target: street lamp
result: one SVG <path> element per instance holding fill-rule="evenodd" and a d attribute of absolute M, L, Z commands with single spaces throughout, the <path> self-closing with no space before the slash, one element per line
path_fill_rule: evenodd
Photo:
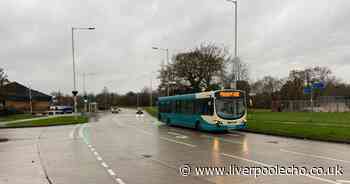
<path fill-rule="evenodd" d="M 238 5 L 237 0 L 225 0 L 227 1 L 234 4 L 235 10 L 235 26 L 234 47 L 235 47 L 234 50 L 234 60 L 239 59 L 237 58 L 238 56 L 238 49 L 237 42 L 238 44 L 237 37 L 237 9 Z M 231 88 L 236 89 L 237 85 L 236 84 L 237 76 L 233 76 L 235 77 L 233 82 L 233 86 L 231 83 Z M 235 65 L 234 67 L 234 61 L 233 63 L 233 66 L 232 66 L 234 70 Z"/>
<path fill-rule="evenodd" d="M 77 30 L 95 30 L 95 27 L 73 27 L 71 28 L 72 42 L 72 51 L 73 67 L 73 78 L 74 88 L 72 92 L 74 100 L 74 112 L 77 113 L 77 96 L 78 92 L 76 88 L 76 71 L 75 56 L 74 39 L 74 31 Z"/>
<path fill-rule="evenodd" d="M 167 48 L 153 47 L 152 48 L 152 49 L 157 50 L 165 51 L 166 53 L 167 64 L 169 64 L 169 49 Z M 162 61 L 161 71 L 163 72 L 164 70 L 164 61 Z M 167 88 L 167 96 L 169 96 L 169 84 L 166 85 L 168 85 Z"/>
<path fill-rule="evenodd" d="M 169 63 L 169 50 L 170 49 L 166 48 L 152 47 L 153 50 L 159 50 L 167 52 L 166 53 L 166 59 L 168 65 Z M 164 65 L 164 61 L 162 61 L 162 67 L 161 65 L 162 69 L 163 71 Z"/>
<path fill-rule="evenodd" d="M 238 55 L 238 51 L 237 42 L 237 10 L 238 4 L 236 0 L 225 0 L 232 3 L 233 3 L 235 8 L 235 38 L 234 42 L 235 50 L 234 49 L 235 57 L 239 56 Z"/>

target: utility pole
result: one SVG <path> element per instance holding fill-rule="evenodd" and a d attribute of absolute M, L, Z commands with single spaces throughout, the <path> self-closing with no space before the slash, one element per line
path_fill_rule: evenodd
<path fill-rule="evenodd" d="M 153 94 L 152 89 L 152 74 L 150 77 L 150 107 L 154 106 L 153 105 L 153 100 L 152 97 L 153 99 L 152 94 L 153 96 L 152 92 Z"/>
<path fill-rule="evenodd" d="M 233 75 L 234 79 L 233 84 L 231 84 L 231 88 L 236 89 L 237 87 L 237 83 L 236 85 L 238 77 L 234 74 L 235 66 L 234 60 L 238 59 L 238 44 L 237 33 L 238 27 L 237 29 L 238 6 L 237 0 L 226 0 L 229 2 L 233 3 L 235 8 L 235 13 L 234 20 L 235 18 L 234 28 L 235 32 L 234 37 L 234 54 L 233 67 L 232 65 L 233 69 L 232 71 L 234 75 L 234 77 Z M 237 71 L 236 73 L 238 73 Z"/>
<path fill-rule="evenodd" d="M 168 65 L 170 63 L 169 58 L 169 50 L 168 48 L 152 47 L 152 49 L 157 50 L 165 51 L 166 53 L 166 61 Z M 170 88 L 169 84 L 169 80 L 168 78 L 166 90 L 167 90 L 167 96 L 169 96 L 169 86 Z M 162 61 L 161 72 L 164 73 L 164 61 Z M 172 74 L 167 74 L 170 75 Z"/>
<path fill-rule="evenodd" d="M 74 31 L 77 30 L 95 30 L 95 28 L 93 27 L 72 27 L 71 30 L 72 48 L 72 52 L 73 70 L 73 85 L 74 83 L 72 94 L 73 94 L 74 104 L 74 112 L 76 115 L 77 111 L 77 96 L 78 92 L 76 86 L 76 70 L 75 55 L 74 38 Z"/>
<path fill-rule="evenodd" d="M 30 109 L 30 114 L 33 114 L 32 99 L 31 86 L 29 86 L 29 95 Z"/>

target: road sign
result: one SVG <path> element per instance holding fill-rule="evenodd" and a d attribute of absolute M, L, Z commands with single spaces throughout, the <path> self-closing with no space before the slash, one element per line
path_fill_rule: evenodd
<path fill-rule="evenodd" d="M 78 93 L 78 91 L 74 90 L 73 92 L 72 90 L 72 93 L 75 97 Z"/>
<path fill-rule="evenodd" d="M 318 83 L 314 83 L 312 86 L 312 88 L 317 89 L 324 89 L 324 84 L 321 82 L 316 82 Z"/>
<path fill-rule="evenodd" d="M 305 95 L 306 94 L 310 94 L 312 90 L 310 87 L 305 87 L 303 91 Z"/>

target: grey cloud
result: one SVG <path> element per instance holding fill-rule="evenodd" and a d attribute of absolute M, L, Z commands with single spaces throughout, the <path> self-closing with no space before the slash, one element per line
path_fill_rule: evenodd
<path fill-rule="evenodd" d="M 165 58 L 164 53 L 151 50 L 152 46 L 168 47 L 172 53 L 194 47 L 203 42 L 214 42 L 233 51 L 233 5 L 225 1 L 211 0 L 175 1 L 153 0 L 131 1 L 62 0 L 2 0 L 0 4 L 0 39 L 2 43 L 0 51 L 1 64 L 8 72 L 10 79 L 25 83 L 29 83 L 35 88 L 47 92 L 59 89 L 66 93 L 70 93 L 72 86 L 72 67 L 70 28 L 74 26 L 96 26 L 96 31 L 81 31 L 76 34 L 77 58 L 77 67 L 79 74 L 84 72 L 97 74 L 88 78 L 87 88 L 92 92 L 100 92 L 105 85 L 112 91 L 123 93 L 132 90 L 138 90 L 150 84 L 151 75 L 156 88 L 156 72 L 161 62 Z M 350 30 L 350 26 L 347 22 L 350 17 L 350 2 L 345 0 L 290 0 L 286 1 L 274 0 L 267 1 L 241 0 L 239 4 L 239 55 L 250 66 L 252 79 L 256 79 L 267 74 L 284 77 L 291 68 L 301 68 L 314 65 L 323 65 L 331 67 L 337 75 L 345 80 L 349 81 L 350 77 L 346 69 L 350 68 L 348 62 L 350 56 L 348 52 L 350 40 L 347 34 Z M 82 89 L 82 79 L 79 75 L 79 88 Z"/>

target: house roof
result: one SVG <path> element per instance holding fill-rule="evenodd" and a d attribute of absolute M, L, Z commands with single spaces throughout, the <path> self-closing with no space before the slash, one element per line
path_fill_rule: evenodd
<path fill-rule="evenodd" d="M 12 82 L 7 84 L 0 89 L 0 98 L 4 100 L 24 101 L 29 101 L 29 88 L 19 83 L 15 82 Z M 49 101 L 51 100 L 51 96 L 48 95 L 38 91 L 31 89 L 31 92 L 32 100 L 41 101 Z"/>

